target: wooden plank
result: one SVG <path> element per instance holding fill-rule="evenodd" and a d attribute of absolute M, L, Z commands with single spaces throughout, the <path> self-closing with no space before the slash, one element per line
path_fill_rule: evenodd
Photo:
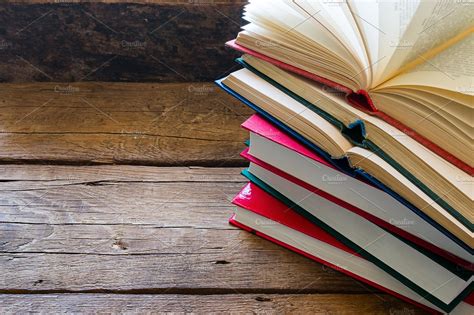
<path fill-rule="evenodd" d="M 70 85 L 54 83 L 36 84 L 1 84 L 0 107 L 0 161 L 8 161 L 70 163 L 107 163 L 161 165 L 181 165 L 232 166 L 245 165 L 238 153 L 243 149 L 243 141 L 249 136 L 239 125 L 253 112 L 211 83 L 137 84 L 109 83 L 77 83 Z"/>
<path fill-rule="evenodd" d="M 196 172 L 191 179 L 182 179 L 181 168 L 175 171 L 176 181 L 171 181 L 169 177 L 164 179 L 156 178 L 154 182 L 96 180 L 92 173 L 88 181 L 67 180 L 70 173 L 64 173 L 65 180 L 24 181 L 4 182 L 0 184 L 0 221 L 22 223 L 65 224 L 73 223 L 92 224 L 152 224 L 160 226 L 182 226 L 184 221 L 190 226 L 224 227 L 230 214 L 227 210 L 231 208 L 230 201 L 242 186 L 243 182 L 234 181 L 240 171 L 236 168 L 229 182 L 217 181 L 211 182 L 208 177 L 219 177 L 213 174 L 219 170 L 208 170 L 209 176 L 204 172 Z M 168 176 L 174 176 L 171 169 Z"/>
<path fill-rule="evenodd" d="M 29 2 L 3 1 L 0 5 L 0 82 L 69 82 L 86 81 L 169 82 L 210 81 L 224 75 L 237 66 L 233 60 L 239 54 L 225 48 L 224 43 L 236 36 L 243 22 L 241 18 L 243 3 L 238 1 L 103 1 L 109 3 L 96 3 L 99 1 L 68 1 L 57 0 Z"/>
<path fill-rule="evenodd" d="M 366 287 L 351 279 L 248 233 L 229 226 L 227 221 L 232 212 L 231 199 L 243 185 L 244 179 L 238 176 L 240 169 L 198 168 L 178 168 L 128 167 L 118 176 L 121 166 L 99 166 L 87 167 L 67 166 L 53 167 L 49 166 L 3 165 L 1 169 L 6 176 L 0 185 L 0 264 L 4 275 L 0 280 L 0 291 L 17 292 L 23 290 L 52 291 L 65 289 L 79 291 L 102 290 L 138 290 L 144 288 L 152 288 L 157 290 L 197 288 L 211 292 L 222 290 L 274 290 L 339 292 L 343 287 L 346 292 L 368 292 Z M 141 175 L 148 172 L 148 177 L 139 181 Z"/>
<path fill-rule="evenodd" d="M 15 187 L 26 188 L 31 188 L 36 184 L 42 187 L 59 183 L 68 184 L 79 183 L 90 184 L 96 182 L 150 182 L 154 183 L 159 182 L 166 182 L 195 181 L 197 177 L 201 182 L 233 182 L 242 183 L 246 181 L 244 177 L 240 175 L 240 171 L 244 168 L 213 167 L 211 172 L 209 168 L 193 166 L 187 167 L 155 167 L 151 166 L 111 165 L 91 165 L 86 167 L 78 166 L 50 165 L 42 165 L 0 164 L 0 177 L 2 188 L 11 188 Z"/>
<path fill-rule="evenodd" d="M 240 174 L 241 168 L 160 167 L 132 166 L 90 166 L 86 167 L 42 165 L 0 165 L 0 221 L 14 223 L 63 224 L 147 224 L 159 226 L 182 226 L 185 218 L 187 226 L 201 226 L 227 228 L 227 219 L 230 214 L 230 201 L 246 181 Z M 184 217 L 177 214 L 190 213 L 195 214 Z"/>
<path fill-rule="evenodd" d="M 118 3 L 130 3 L 153 4 L 168 4 L 175 5 L 192 4 L 197 5 L 220 4 L 243 4 L 249 1 L 245 0 L 3 0 L 2 4 L 3 3 L 9 3 L 13 4 L 17 3 L 28 4 L 41 4 L 45 3 L 56 4 L 61 3 L 65 4 L 70 3 L 111 3 L 109 4 Z"/>
<path fill-rule="evenodd" d="M 33 291 L 40 293 L 63 292 L 108 292 L 145 293 L 149 291 L 160 293 L 172 291 L 179 293 L 230 293 L 234 292 L 245 293 L 249 292 L 270 293 L 349 293 L 372 292 L 369 287 L 302 257 L 284 250 L 267 242 L 265 250 L 255 250 L 252 245 L 253 241 L 245 245 L 245 240 L 254 236 L 243 233 L 241 238 L 236 240 L 222 250 L 212 250 L 197 252 L 179 252 L 179 249 L 173 249 L 173 244 L 166 244 L 169 252 L 160 254 L 116 255 L 99 254 L 13 253 L 0 253 L 0 262 L 3 275 L 0 281 L 0 293 L 28 293 Z M 207 240 L 207 247 L 220 244 L 212 240 Z M 195 239 L 195 246 L 201 246 L 203 239 Z"/>
<path fill-rule="evenodd" d="M 253 314 L 359 314 L 411 314 L 425 314 L 424 312 L 390 297 L 384 295 L 379 298 L 368 295 L 319 294 L 297 295 L 284 294 L 280 295 L 256 294 L 202 295 L 127 295 L 105 294 L 44 294 L 39 295 L 0 295 L 0 313 L 23 313 L 40 310 L 45 313 L 125 313 L 129 312 L 140 313 L 201 313 L 205 314 L 212 313 L 226 314 L 230 313 Z"/>
<path fill-rule="evenodd" d="M 197 5 L 220 4 L 245 4 L 248 0 L 3 0 L 2 4 L 3 3 L 8 3 L 15 4 L 13 3 L 32 4 L 39 4 L 48 3 L 52 4 L 56 3 L 130 3 L 153 4 L 172 4 L 176 5 L 191 4 Z"/>

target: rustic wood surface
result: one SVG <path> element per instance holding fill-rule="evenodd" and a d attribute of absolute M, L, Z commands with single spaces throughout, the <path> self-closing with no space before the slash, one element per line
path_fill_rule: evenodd
<path fill-rule="evenodd" d="M 237 168 L 163 167 L 106 165 L 93 166 L 12 165 L 0 165 L 2 177 L 0 184 L 0 265 L 2 269 L 0 284 L 0 311 L 4 312 L 43 308 L 44 312 L 117 311 L 131 310 L 192 311 L 204 312 L 236 309 L 243 312 L 266 312 L 319 310 L 324 313 L 352 313 L 356 310 L 372 313 L 385 313 L 396 310 L 415 311 L 413 307 L 372 289 L 361 283 L 303 257 L 229 225 L 226 221 L 232 212 L 231 199 L 244 183 Z"/>
<path fill-rule="evenodd" d="M 361 314 L 422 314 L 417 310 L 409 308 L 390 297 L 384 297 L 386 300 L 374 299 L 368 294 L 240 294 L 234 293 L 225 295 L 162 295 L 158 294 L 152 295 L 62 294 L 8 295 L 0 295 L 0 301 L 5 312 L 27 312 L 31 310 L 43 310 L 47 313 L 96 313 L 105 314 L 126 312 L 151 313 L 200 313 L 207 314 L 211 313 L 222 314 L 231 312 L 235 314 L 338 314 L 346 315 Z"/>
<path fill-rule="evenodd" d="M 0 314 L 36 312 L 45 313 L 157 313 L 164 312 L 227 313 L 231 311 L 241 313 L 383 314 L 422 314 L 420 310 L 324 266 L 227 224 L 233 208 L 230 202 L 246 181 L 239 174 L 245 162 L 237 156 L 247 135 L 238 127 L 252 112 L 216 89 L 211 83 L 149 84 L 96 83 L 58 84 L 54 83 L 0 85 L 0 239 Z"/>
<path fill-rule="evenodd" d="M 34 84 L 1 84 L 0 103 L 0 161 L 72 163 L 109 163 L 155 165 L 169 165 L 236 166 L 243 165 L 243 160 L 238 156 L 248 135 L 238 126 L 251 114 L 251 110 L 221 90 L 212 83 L 127 84 L 121 83 L 78 83 L 70 84 L 50 83 Z"/>
<path fill-rule="evenodd" d="M 235 37 L 243 22 L 240 17 L 242 13 L 243 1 L 82 1 L 54 0 L 50 1 L 0 1 L 0 82 L 40 82 L 116 81 L 139 82 L 173 82 L 210 81 L 222 76 L 238 67 L 234 61 L 238 54 L 224 47 L 225 42 Z"/>

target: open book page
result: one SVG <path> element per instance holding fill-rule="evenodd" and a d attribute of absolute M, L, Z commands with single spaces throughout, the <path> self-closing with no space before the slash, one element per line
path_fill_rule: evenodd
<path fill-rule="evenodd" d="M 240 32 L 237 38 L 236 43 L 310 72 L 316 72 L 321 76 L 326 77 L 352 89 L 360 85 L 359 82 L 365 82 L 365 73 L 360 71 L 360 63 L 329 30 L 315 19 L 313 15 L 324 13 L 318 10 L 309 14 L 305 12 L 301 13 L 301 9 L 297 6 L 289 4 L 283 1 L 252 1 L 245 8 L 244 18 L 251 23 L 243 27 L 244 31 Z M 336 77 L 333 73 L 337 73 Z"/>
<path fill-rule="evenodd" d="M 443 142 L 449 142 L 455 140 L 462 141 L 463 145 L 454 148 L 460 151 L 473 140 L 472 134 L 473 128 L 455 117 L 444 111 L 442 107 L 430 106 L 426 106 L 423 104 L 430 104 L 427 98 L 412 97 L 401 94 L 396 95 L 384 93 L 373 94 L 373 98 L 380 104 L 384 105 L 382 110 L 387 114 L 397 119 L 403 118 L 406 125 L 428 138 L 432 138 L 439 139 L 438 146 Z M 449 100 L 444 100 L 445 108 L 450 106 Z M 436 108 L 437 111 L 432 110 Z M 454 137 L 456 139 L 449 139 Z"/>
<path fill-rule="evenodd" d="M 367 74 L 365 82 L 361 82 L 361 88 L 367 89 L 371 81 L 370 74 L 367 70 L 369 64 L 363 40 L 359 32 L 353 16 L 346 1 L 337 0 L 329 1 L 293 1 L 287 0 L 296 10 L 300 11 L 302 15 L 306 15 L 308 19 L 314 19 L 322 25 L 348 50 L 350 54 L 354 56 L 359 63 L 360 68 L 359 71 Z"/>
<path fill-rule="evenodd" d="M 474 59 L 471 57 L 474 50 L 474 34 L 471 34 L 447 49 L 441 52 L 432 58 L 419 65 L 407 72 L 399 75 L 381 85 L 375 90 L 381 90 L 386 87 L 401 86 L 429 86 L 439 89 L 443 89 L 467 95 L 474 96 Z"/>
<path fill-rule="evenodd" d="M 433 114 L 442 116 L 444 119 L 448 120 L 451 124 L 473 140 L 474 140 L 474 118 L 472 110 L 468 107 L 458 103 L 448 97 L 444 97 L 421 90 L 402 88 L 396 89 L 387 89 L 389 88 L 383 90 L 383 92 L 371 93 L 372 98 L 377 99 L 379 95 L 403 96 L 409 98 L 418 102 L 417 106 L 419 111 L 423 111 L 419 121 L 420 123 L 430 118 Z M 390 109 L 387 104 L 378 100 L 374 100 L 380 105 L 379 108 L 385 112 Z M 400 115 L 406 115 L 403 111 Z M 391 109 L 393 110 L 398 111 L 398 109 Z"/>
<path fill-rule="evenodd" d="M 372 82 L 374 78 L 374 69 L 377 63 L 378 51 L 378 43 L 379 31 L 376 25 L 379 25 L 379 17 L 378 2 L 347 0 L 347 4 L 357 26 L 357 28 L 364 43 L 369 65 L 368 71 Z"/>
<path fill-rule="evenodd" d="M 419 103 L 420 99 L 416 97 L 413 98 L 404 96 L 385 93 L 372 93 L 372 99 L 378 104 L 384 104 L 380 108 L 383 112 L 398 120 L 403 119 L 405 124 L 427 139 L 434 139 L 438 146 L 455 156 L 469 165 L 474 165 L 472 152 L 473 146 L 473 139 L 472 134 L 473 128 L 468 125 L 461 123 L 459 124 L 457 119 L 444 111 L 433 106 L 430 107 L 423 105 L 428 103 L 427 101 Z M 449 101 L 445 101 L 445 107 L 449 107 Z"/>
<path fill-rule="evenodd" d="M 242 28 L 252 34 L 250 35 L 258 35 L 265 38 L 268 38 L 268 42 L 262 42 L 256 43 L 263 48 L 272 45 L 293 45 L 297 42 L 301 42 L 301 46 L 308 45 L 312 45 L 320 46 L 318 50 L 328 53 L 332 50 L 338 51 L 340 48 L 336 47 L 337 44 L 331 36 L 327 36 L 327 33 L 322 32 L 321 36 L 318 41 L 300 34 L 300 30 L 304 29 L 306 23 L 300 14 L 284 4 L 280 1 L 273 3 L 258 1 L 252 1 L 246 6 L 243 18 L 251 23 L 246 25 Z M 281 12 L 285 12 L 284 19 Z M 293 47 L 297 49 L 300 47 Z"/>
<path fill-rule="evenodd" d="M 391 0 L 387 1 L 350 1 L 349 4 L 355 19 L 365 40 L 370 58 L 370 67 L 372 68 L 373 76 L 371 85 L 374 86 L 384 79 L 383 74 L 391 59 L 396 50 L 403 44 L 401 40 L 406 29 L 410 22 L 413 18 L 420 4 L 419 0 L 406 1 L 402 0 Z"/>
<path fill-rule="evenodd" d="M 468 1 L 442 0 L 413 0 L 409 1 L 399 0 L 391 0 L 387 1 L 350 1 L 349 5 L 367 45 L 370 62 L 374 72 L 372 87 L 376 87 L 397 74 L 400 71 L 404 71 L 406 67 L 413 68 L 443 51 L 456 43 L 456 38 L 463 34 L 467 36 L 474 16 L 474 10 L 470 9 Z"/>
<path fill-rule="evenodd" d="M 445 0 L 425 0 L 420 2 L 416 1 L 403 1 L 406 5 L 399 5 L 401 10 L 399 14 L 400 20 L 399 25 L 390 17 L 391 12 L 381 10 L 380 23 L 380 28 L 387 31 L 386 35 L 380 36 L 380 49 L 379 56 L 391 54 L 391 58 L 386 58 L 381 63 L 383 71 L 374 83 L 374 87 L 395 75 L 400 71 L 404 71 L 404 67 L 413 67 L 439 53 L 455 43 L 459 34 L 467 34 L 466 31 L 470 28 L 474 14 L 474 10 L 469 6 L 467 1 Z M 393 27 L 400 27 L 399 33 Z M 386 48 L 388 39 L 390 47 Z"/>
<path fill-rule="evenodd" d="M 331 56 L 322 55 L 318 47 L 314 45 L 308 48 L 295 50 L 294 46 L 288 47 L 279 43 L 278 37 L 273 34 L 267 34 L 273 37 L 265 36 L 266 30 L 258 34 L 254 31 L 249 32 L 245 30 L 239 33 L 236 43 L 272 58 L 279 60 L 290 65 L 312 73 L 316 73 L 320 76 L 333 81 L 352 90 L 357 90 L 359 86 L 358 80 L 355 79 L 353 75 L 348 74 L 346 67 L 342 66 L 346 64 L 342 59 L 335 59 L 335 55 Z M 247 25 L 254 30 L 257 26 L 252 24 Z M 312 51 L 311 55 L 306 54 L 307 51 Z M 315 64 L 317 64 L 317 68 L 315 71 Z"/>
<path fill-rule="evenodd" d="M 474 108 L 474 100 L 471 95 L 466 94 L 462 94 L 457 92 L 440 89 L 427 86 L 404 86 L 401 88 L 396 88 L 393 90 L 404 91 L 413 91 L 416 93 L 421 91 L 447 99 L 451 100 L 459 104 L 464 107 L 470 108 Z M 471 121 L 473 117 L 468 120 Z M 385 87 L 383 91 L 386 91 Z"/>
<path fill-rule="evenodd" d="M 244 18 L 250 22 L 262 28 L 262 30 L 268 30 L 280 35 L 283 40 L 279 45 L 292 40 L 310 46 L 318 46 L 319 50 L 332 55 L 335 53 L 343 59 L 351 60 L 352 56 L 345 49 L 335 37 L 323 26 L 311 17 L 321 12 L 318 11 L 310 12 L 310 16 L 302 14 L 296 11 L 290 6 L 281 1 L 270 2 L 260 1 L 252 1 L 247 6 Z M 248 25 L 243 28 L 250 31 L 258 32 L 259 28 L 253 29 Z"/>

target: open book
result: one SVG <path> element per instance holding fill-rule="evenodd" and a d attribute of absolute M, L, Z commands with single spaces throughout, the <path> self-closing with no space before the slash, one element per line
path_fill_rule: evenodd
<path fill-rule="evenodd" d="M 231 74 L 221 81 L 222 87 L 259 112 L 269 115 L 290 128 L 334 159 L 343 159 L 347 157 L 352 166 L 361 169 L 371 175 L 422 211 L 472 248 L 473 196 L 472 185 L 468 179 L 470 176 L 430 151 L 409 137 L 398 137 L 393 135 L 393 127 L 377 118 L 369 116 L 348 105 L 344 100 L 324 91 L 323 87 L 315 84 L 308 86 L 301 80 L 288 80 L 287 87 L 299 86 L 299 93 L 307 93 L 303 96 L 314 102 L 302 103 L 273 85 L 267 80 L 247 69 L 241 69 Z M 365 120 L 364 126 L 368 129 L 369 139 L 363 141 L 370 151 L 355 145 L 342 133 L 338 123 L 342 122 L 349 124 L 354 118 Z"/>
<path fill-rule="evenodd" d="M 439 155 L 469 175 L 473 175 L 473 104 L 474 86 L 473 82 L 474 66 L 472 58 L 474 39 L 472 22 L 474 14 L 470 1 L 443 0 L 417 1 L 310 1 L 300 0 L 257 1 L 253 0 L 246 6 L 244 18 L 251 23 L 245 25 L 235 41 L 229 42 L 230 46 L 316 81 L 323 83 L 347 94 L 347 98 L 351 104 L 366 112 L 379 117 Z"/>

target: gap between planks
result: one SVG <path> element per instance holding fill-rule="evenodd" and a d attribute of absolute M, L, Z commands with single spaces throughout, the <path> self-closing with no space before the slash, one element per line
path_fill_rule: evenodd
<path fill-rule="evenodd" d="M 150 288 L 154 290 L 173 288 L 181 290 L 195 289 L 236 290 L 278 290 L 324 292 L 371 292 L 367 287 L 349 278 L 228 224 L 233 207 L 230 202 L 246 181 L 239 175 L 241 168 L 172 168 L 104 166 L 77 167 L 71 166 L 1 165 L 0 169 L 5 181 L 0 183 L 0 255 L 0 264 L 4 272 L 0 288 L 3 292 L 66 290 L 80 291 L 99 290 L 125 291 Z M 94 186 L 79 184 L 85 180 L 89 182 L 101 181 L 107 183 Z"/>
<path fill-rule="evenodd" d="M 106 305 L 111 309 L 123 310 L 123 300 L 132 303 L 138 310 L 146 304 L 172 311 L 182 311 L 182 304 L 189 305 L 189 310 L 206 312 L 221 307 L 225 309 L 283 311 L 318 309 L 340 313 L 364 310 L 368 313 L 386 313 L 388 309 L 419 312 L 414 308 L 331 269 L 244 231 L 229 226 L 227 220 L 233 211 L 230 201 L 246 181 L 240 174 L 240 168 L 116 166 L 112 165 L 90 166 L 4 165 L 0 165 L 0 240 L 0 264 L 2 271 L 0 282 L 0 311 L 20 311 L 41 304 L 41 310 L 59 311 L 61 306 L 70 311 L 80 311 L 85 301 L 89 310 Z M 101 301 L 117 297 L 113 305 Z"/>

